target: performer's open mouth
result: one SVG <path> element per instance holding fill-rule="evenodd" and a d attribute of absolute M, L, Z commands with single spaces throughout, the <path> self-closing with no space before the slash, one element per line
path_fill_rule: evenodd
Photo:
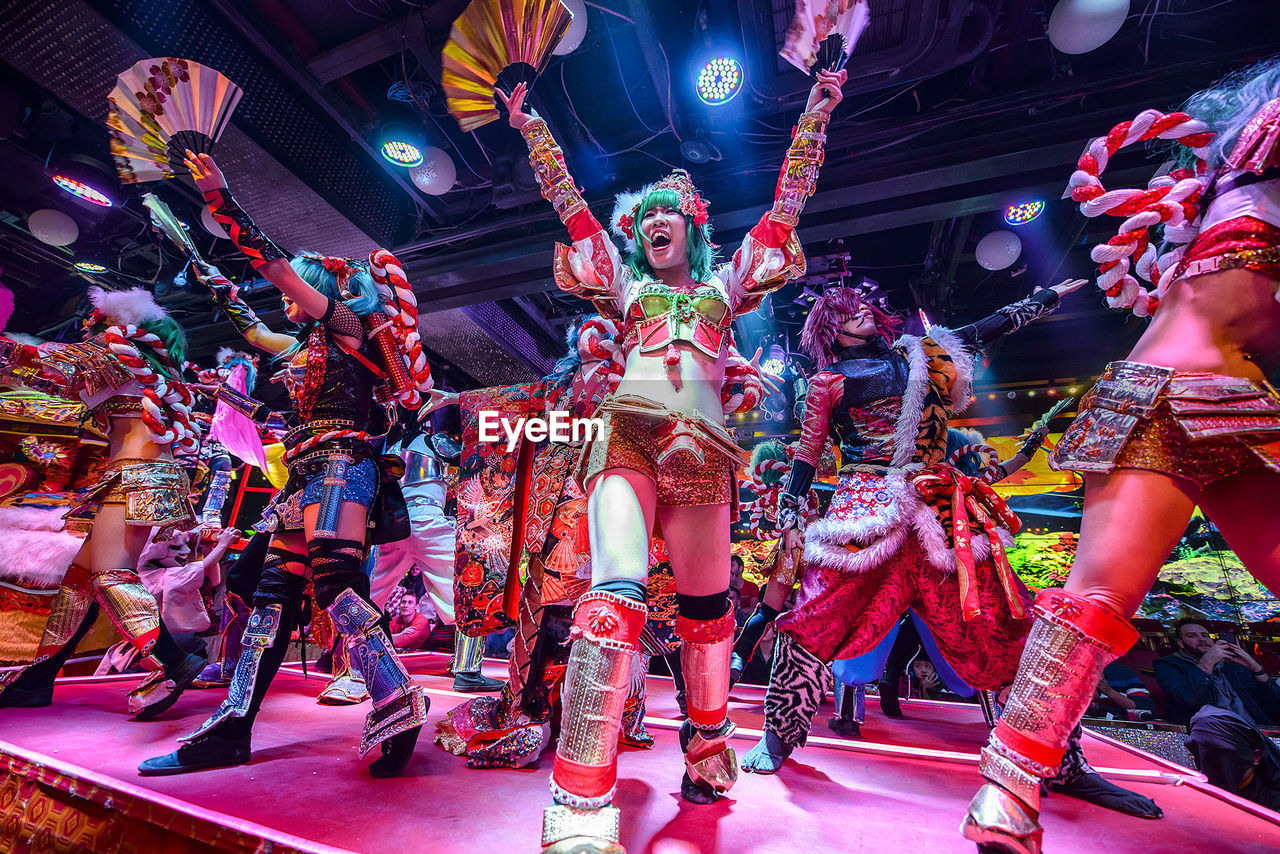
<path fill-rule="evenodd" d="M 651 245 L 655 250 L 665 248 L 671 244 L 671 240 L 670 236 L 664 233 L 657 233 L 652 236 L 650 240 Z"/>

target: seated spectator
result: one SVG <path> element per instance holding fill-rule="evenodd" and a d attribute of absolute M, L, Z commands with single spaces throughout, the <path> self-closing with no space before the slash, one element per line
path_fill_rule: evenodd
<path fill-rule="evenodd" d="M 1150 719 L 1154 715 L 1155 705 L 1150 693 L 1135 670 L 1117 661 L 1110 664 L 1106 667 L 1099 681 L 1099 694 L 1089 709 L 1089 714 L 1098 717 L 1111 717 L 1138 721 Z"/>
<path fill-rule="evenodd" d="M 1167 718 L 1171 721 L 1188 725 L 1189 733 L 1185 743 L 1200 769 L 1214 785 L 1273 809 L 1280 808 L 1280 749 L 1257 728 L 1276 725 L 1280 718 L 1280 688 L 1248 653 L 1226 639 L 1213 640 L 1205 626 L 1193 619 L 1182 619 L 1174 626 L 1173 637 L 1177 652 L 1153 662 L 1157 681 L 1168 697 Z"/>
<path fill-rule="evenodd" d="M 404 591 L 397 598 L 394 592 L 391 597 L 396 612 L 391 621 L 392 642 L 397 650 L 414 650 L 421 649 L 431 633 L 431 622 L 418 611 L 418 597 L 406 589 L 400 588 Z"/>

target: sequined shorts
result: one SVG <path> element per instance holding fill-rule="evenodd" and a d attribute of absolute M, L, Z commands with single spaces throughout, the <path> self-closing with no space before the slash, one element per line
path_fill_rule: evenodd
<path fill-rule="evenodd" d="M 304 531 L 303 508 L 321 502 L 326 476 L 325 469 L 317 471 L 288 484 L 275 503 L 268 508 L 264 521 L 271 526 L 264 529 L 280 532 Z M 345 502 L 356 502 L 366 508 L 371 508 L 376 495 L 379 476 L 377 466 L 373 460 L 367 458 L 348 467 L 341 500 Z"/>
<path fill-rule="evenodd" d="M 160 459 L 120 458 L 111 463 L 81 501 L 70 510 L 66 517 L 69 525 L 82 528 L 91 521 L 99 508 L 105 505 L 125 505 L 125 524 L 185 530 L 195 526 L 196 519 L 189 499 L 190 485 L 186 471 L 175 461 Z"/>
<path fill-rule="evenodd" d="M 579 479 L 585 490 L 596 476 L 609 469 L 622 468 L 638 472 L 656 482 L 658 506 L 692 506 L 731 503 L 736 496 L 735 473 L 743 452 L 725 428 L 699 415 L 687 416 L 672 411 L 665 406 L 633 395 L 606 398 L 595 415 L 604 421 L 604 430 L 586 443 L 579 464 Z"/>
<path fill-rule="evenodd" d="M 1105 472 L 1120 468 L 1154 471 L 1190 481 L 1201 488 L 1239 473 L 1268 470 L 1280 471 L 1280 392 L 1265 382 L 1205 373 L 1182 372 L 1136 362 L 1114 362 L 1108 365 L 1097 385 L 1083 399 L 1078 416 L 1064 434 L 1049 460 L 1054 468 L 1090 472 Z"/>

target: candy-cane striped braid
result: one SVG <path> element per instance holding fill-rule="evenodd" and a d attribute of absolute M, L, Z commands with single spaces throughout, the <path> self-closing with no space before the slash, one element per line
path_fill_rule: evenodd
<path fill-rule="evenodd" d="M 748 412 L 756 408 L 764 396 L 764 387 L 758 372 L 736 349 L 731 348 L 725 369 L 725 378 L 721 391 L 723 413 L 726 417 L 739 412 Z"/>
<path fill-rule="evenodd" d="M 1069 183 L 1071 196 L 1085 216 L 1094 217 L 1104 214 L 1126 218 L 1116 236 L 1092 249 L 1091 257 L 1101 265 L 1098 283 L 1112 308 L 1129 308 L 1139 317 L 1151 315 L 1171 281 L 1171 273 L 1198 227 L 1199 203 L 1208 180 L 1204 158 L 1214 133 L 1202 122 L 1180 112 L 1166 114 L 1148 109 L 1131 121 L 1116 125 L 1107 135 L 1093 140 L 1080 158 Z M 1153 178 L 1146 189 L 1106 190 L 1099 178 L 1114 153 L 1126 145 L 1158 138 L 1172 140 L 1191 150 L 1199 159 L 1194 170 L 1181 169 Z M 1165 226 L 1165 239 L 1175 246 L 1158 259 L 1147 230 L 1158 223 Z M 1130 272 L 1130 258 L 1138 259 L 1132 268 L 1146 281 L 1158 284 L 1155 290 L 1144 289 Z"/>
<path fill-rule="evenodd" d="M 951 454 L 948 463 L 952 466 L 958 468 L 964 457 L 972 453 L 986 458 L 986 467 L 993 467 L 1000 463 L 997 451 L 989 445 L 983 444 L 966 444 L 959 447 Z"/>
<path fill-rule="evenodd" d="M 413 385 L 398 391 L 397 399 L 407 408 L 416 409 L 422 402 L 424 393 L 429 392 L 433 386 L 430 368 L 423 350 L 418 329 L 418 312 L 416 298 L 397 257 L 385 249 L 377 249 L 370 253 L 369 265 L 370 273 L 376 283 L 383 286 L 380 291 L 384 301 L 384 310 L 392 324 L 393 335 L 399 347 Z"/>
<path fill-rule="evenodd" d="M 766 458 L 761 460 L 753 467 L 748 485 L 757 497 L 742 507 L 748 516 L 748 528 L 753 537 L 760 540 L 772 539 L 777 535 L 766 529 L 764 522 L 768 522 L 770 529 L 775 520 L 774 513 L 777 503 L 777 496 L 784 486 L 787 474 L 791 468 L 791 461 Z M 763 476 L 770 471 L 777 473 L 778 479 L 772 483 L 766 483 Z M 793 449 L 788 446 L 788 456 L 793 455 Z"/>
<path fill-rule="evenodd" d="M 192 396 L 184 384 L 168 378 L 154 370 L 137 349 L 138 344 L 146 346 L 161 360 L 169 361 L 169 354 L 158 336 L 135 325 L 111 325 L 105 332 L 105 342 L 117 359 L 143 387 L 143 419 L 154 442 L 163 445 L 172 445 L 176 452 L 195 453 L 199 443 L 199 428 L 193 423 L 190 411 Z"/>
<path fill-rule="evenodd" d="M 286 465 L 299 456 L 312 450 L 324 443 L 338 439 L 353 439 L 370 442 L 375 438 L 366 432 L 352 429 L 342 428 L 328 431 L 308 438 L 294 447 L 285 451 L 281 458 L 282 463 Z"/>
<path fill-rule="evenodd" d="M 581 362 L 574 380 L 574 396 L 577 406 L 592 408 L 604 395 L 612 393 L 620 381 L 625 367 L 625 359 L 618 341 L 621 336 L 618 325 L 612 320 L 594 316 L 579 327 L 576 349 Z"/>

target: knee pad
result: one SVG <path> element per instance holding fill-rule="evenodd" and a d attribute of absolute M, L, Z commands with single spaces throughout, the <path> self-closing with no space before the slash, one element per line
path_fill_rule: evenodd
<path fill-rule="evenodd" d="M 311 540 L 308 544 L 308 554 L 317 605 L 326 610 L 344 590 L 350 588 L 362 598 L 368 599 L 370 594 L 369 579 L 362 569 L 365 552 L 364 543 L 353 540 L 324 538 Z"/>
<path fill-rule="evenodd" d="M 693 596 L 677 593 L 677 609 L 679 616 L 691 621 L 704 621 L 717 620 L 730 612 L 731 608 L 730 593 L 727 587 L 723 592 L 701 596 Z"/>
<path fill-rule="evenodd" d="M 307 579 L 305 575 L 289 571 L 287 567 L 292 564 L 295 568 L 303 568 L 304 562 L 302 556 L 277 547 L 273 547 L 268 549 L 263 561 L 263 570 L 253 597 L 253 607 L 266 607 L 273 604 L 279 604 L 291 611 L 299 607 L 307 584 Z"/>

